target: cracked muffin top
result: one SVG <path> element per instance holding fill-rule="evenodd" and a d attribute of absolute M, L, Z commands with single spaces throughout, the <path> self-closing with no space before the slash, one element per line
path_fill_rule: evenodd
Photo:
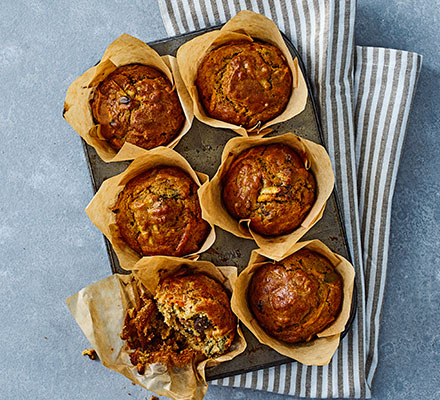
<path fill-rule="evenodd" d="M 248 301 L 252 311 L 262 328 L 270 335 L 284 342 L 291 343 L 309 341 L 331 324 L 339 314 L 343 298 L 343 284 L 342 277 L 335 269 L 328 259 L 315 252 L 306 249 L 302 249 L 280 262 L 265 264 L 258 269 L 253 276 L 248 291 Z"/>
<path fill-rule="evenodd" d="M 196 81 L 200 99 L 207 114 L 211 117 L 250 129 L 259 123 L 263 123 L 272 119 L 283 112 L 289 100 L 292 89 L 292 76 L 285 57 L 278 48 L 268 43 L 256 41 L 252 42 L 240 41 L 223 45 L 209 52 L 204 58 L 199 66 Z"/>
<path fill-rule="evenodd" d="M 158 167 L 146 171 L 129 181 L 119 195 L 116 203 L 112 210 L 116 215 L 116 223 L 122 239 L 134 250 L 143 256 L 156 255 L 182 256 L 198 251 L 208 235 L 210 227 L 208 223 L 201 218 L 201 210 L 197 193 L 198 186 L 182 169 L 174 167 Z"/>
<path fill-rule="evenodd" d="M 178 96 L 168 79 L 163 73 L 154 68 L 139 64 L 132 64 L 119 67 L 105 78 L 97 87 L 90 102 L 92 113 L 96 122 L 100 124 L 100 137 L 106 140 L 115 151 L 119 150 L 126 141 L 143 148 L 148 149 L 167 144 L 173 140 L 182 129 L 185 118 Z"/>
<path fill-rule="evenodd" d="M 177 330 L 186 337 L 193 349 L 201 352 L 207 357 L 212 357 L 222 354 L 230 347 L 235 336 L 237 320 L 231 310 L 229 297 L 222 285 L 213 279 L 201 273 L 193 274 L 180 274 L 169 276 L 161 280 L 156 290 L 155 299 L 159 310 L 164 317 L 165 323 Z"/>
<path fill-rule="evenodd" d="M 244 151 L 237 156 L 224 176 L 222 181 L 223 185 L 222 198 L 228 212 L 236 219 L 250 219 L 250 226 L 254 231 L 267 236 L 277 236 L 289 233 L 296 229 L 304 219 L 315 201 L 315 179 L 312 173 L 305 168 L 304 163 L 297 153 L 288 146 L 281 144 L 271 144 L 254 147 Z"/>

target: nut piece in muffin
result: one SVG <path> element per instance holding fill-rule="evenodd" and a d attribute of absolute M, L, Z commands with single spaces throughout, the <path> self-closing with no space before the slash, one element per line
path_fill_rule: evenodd
<path fill-rule="evenodd" d="M 100 124 L 100 136 L 106 140 L 115 151 L 119 150 L 126 141 L 143 148 L 149 149 L 170 143 L 182 129 L 185 118 L 177 93 L 165 75 L 155 68 L 139 64 L 129 64 L 118 68 L 107 76 L 97 87 L 90 102 L 92 113 L 96 122 Z"/>
<path fill-rule="evenodd" d="M 193 253 L 200 249 L 208 234 L 210 227 L 208 223 L 201 218 L 201 210 L 197 193 L 198 186 L 184 171 L 176 167 L 158 167 L 146 171 L 129 181 L 119 195 L 113 210 L 116 215 L 116 222 L 120 236 L 131 248 L 143 256 L 156 255 L 182 256 Z"/>
<path fill-rule="evenodd" d="M 282 113 L 286 107 L 292 91 L 292 75 L 284 56 L 278 48 L 268 43 L 256 41 L 252 42 L 239 41 L 225 44 L 209 52 L 202 61 L 198 69 L 196 84 L 200 99 L 206 112 L 210 117 L 244 127 L 248 129 L 255 127 L 259 123 L 263 123 L 272 119 Z"/>
<path fill-rule="evenodd" d="M 200 273 L 196 273 L 189 275 L 173 275 L 161 280 L 156 291 L 155 298 L 159 311 L 163 314 L 165 322 L 177 330 L 186 337 L 192 348 L 202 353 L 207 357 L 214 357 L 223 353 L 230 347 L 235 336 L 236 328 L 236 319 L 231 310 L 229 297 L 222 286 L 212 278 Z"/>
<path fill-rule="evenodd" d="M 177 331 L 165 324 L 163 317 L 158 311 L 154 300 L 143 292 L 138 299 L 136 306 L 128 310 L 125 319 L 121 335 L 121 339 L 125 340 L 130 351 L 130 359 L 133 365 L 136 365 L 139 374 L 145 374 L 145 365 L 153 363 L 161 363 L 167 366 L 172 366 L 181 367 L 190 363 L 201 354 L 191 348 L 186 338 Z"/>
<path fill-rule="evenodd" d="M 341 275 L 337 272 L 328 259 L 317 253 L 306 249 L 302 249 L 280 262 L 263 264 L 253 275 L 248 291 L 248 301 L 251 309 L 261 327 L 270 335 L 284 342 L 291 343 L 310 341 L 315 335 L 323 330 L 336 320 L 341 308 L 343 297 L 343 283 Z"/>
<path fill-rule="evenodd" d="M 296 152 L 286 145 L 280 144 L 271 144 L 254 147 L 244 151 L 235 158 L 223 179 L 222 199 L 227 210 L 235 219 L 250 219 L 250 226 L 254 231 L 267 236 L 277 236 L 292 232 L 300 225 L 313 205 L 315 198 L 315 179 L 312 173 L 306 169 L 304 163 Z"/>

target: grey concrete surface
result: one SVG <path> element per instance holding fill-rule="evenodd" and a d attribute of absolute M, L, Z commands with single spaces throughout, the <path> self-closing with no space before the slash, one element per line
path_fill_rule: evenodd
<path fill-rule="evenodd" d="M 414 101 L 397 180 L 392 212 L 389 266 L 379 342 L 379 364 L 373 388 L 376 399 L 440 399 L 440 251 L 440 114 L 440 58 L 439 54 L 440 14 L 438 1 L 423 0 L 418 2 L 393 0 L 386 2 L 378 0 L 361 0 L 358 7 L 356 31 L 356 42 L 361 45 L 370 45 L 403 49 L 417 52 L 423 55 L 423 64 Z"/>
<path fill-rule="evenodd" d="M 0 198 L 0 399 L 62 399 L 71 400 L 94 399 L 150 399 L 150 394 L 121 376 L 81 356 L 81 351 L 89 345 L 69 313 L 63 300 L 85 286 L 108 275 L 110 271 L 102 237 L 83 211 L 93 194 L 79 137 L 61 117 L 66 88 L 82 72 L 97 61 L 108 44 L 123 31 L 148 41 L 166 37 L 156 0 L 108 1 L 84 0 L 78 1 L 2 0 L 0 11 L 0 123 L 1 139 L 0 176 L 2 184 Z M 393 204 L 388 280 L 380 336 L 380 361 L 373 389 L 375 399 L 440 399 L 440 289 L 439 222 L 440 120 L 438 111 L 440 107 L 440 60 L 438 46 L 440 12 L 435 1 L 381 0 L 359 0 L 356 37 L 357 43 L 417 51 L 424 55 L 424 64 L 411 116 Z M 280 400 L 287 397 L 235 389 L 210 387 L 206 399 L 261 399 Z"/>

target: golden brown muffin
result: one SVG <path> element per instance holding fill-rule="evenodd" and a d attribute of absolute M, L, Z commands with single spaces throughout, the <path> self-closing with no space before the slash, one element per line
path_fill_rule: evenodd
<path fill-rule="evenodd" d="M 197 273 L 189 275 L 173 275 L 162 280 L 156 290 L 155 298 L 159 311 L 163 314 L 165 323 L 173 327 L 186 337 L 192 348 L 201 352 L 207 357 L 213 357 L 224 353 L 230 346 L 235 336 L 236 328 L 236 319 L 231 310 L 229 297 L 222 286 L 211 278 L 203 274 Z"/>
<path fill-rule="evenodd" d="M 119 67 L 105 78 L 97 87 L 90 103 L 94 120 L 101 125 L 100 133 L 115 151 L 119 150 L 126 141 L 146 149 L 151 149 L 158 146 L 167 144 L 173 140 L 181 130 L 185 119 L 178 95 L 166 76 L 161 72 L 151 67 L 138 64 L 132 64 Z"/>
<path fill-rule="evenodd" d="M 197 193 L 198 186 L 182 169 L 174 167 L 159 167 L 148 170 L 129 181 L 121 192 L 113 209 L 116 214 L 116 222 L 122 239 L 134 250 L 143 256 L 152 255 L 159 255 L 182 256 L 198 251 L 205 240 L 210 228 L 208 223 L 201 218 L 201 210 Z"/>
<path fill-rule="evenodd" d="M 253 230 L 263 235 L 270 236 L 276 236 L 292 232 L 301 224 L 315 201 L 315 179 L 311 172 L 305 169 L 304 163 L 295 151 L 283 144 L 272 144 L 253 147 L 240 153 L 234 160 L 223 179 L 223 187 L 222 198 L 228 212 L 236 219 L 251 219 L 250 225 Z"/>
<path fill-rule="evenodd" d="M 223 45 L 209 52 L 204 58 L 199 66 L 196 81 L 199 97 L 207 114 L 211 117 L 250 129 L 260 122 L 263 123 L 274 118 L 283 112 L 289 100 L 292 89 L 292 75 L 284 56 L 278 48 L 268 43 L 255 41 L 251 42 L 239 41 Z"/>
<path fill-rule="evenodd" d="M 280 262 L 265 264 L 258 269 L 253 276 L 248 291 L 248 301 L 252 311 L 262 328 L 270 335 L 284 342 L 292 343 L 308 341 L 332 323 L 339 314 L 343 298 L 343 281 L 340 275 L 326 258 L 308 249 L 302 249 Z"/>
<path fill-rule="evenodd" d="M 170 366 L 182 367 L 192 362 L 200 353 L 191 348 L 186 338 L 177 331 L 165 324 L 163 317 L 158 311 L 155 303 L 152 298 L 144 293 L 139 297 L 136 307 L 129 309 L 126 315 L 121 335 L 121 338 L 127 342 L 127 346 L 130 350 L 130 359 L 133 365 L 136 365 L 139 373 L 144 374 L 146 365 L 153 363 L 161 363 Z"/>

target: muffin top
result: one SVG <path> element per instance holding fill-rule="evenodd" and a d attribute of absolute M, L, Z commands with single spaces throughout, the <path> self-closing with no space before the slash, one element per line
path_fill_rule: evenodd
<path fill-rule="evenodd" d="M 116 215 L 116 221 L 121 237 L 130 247 L 141 255 L 159 255 L 182 256 L 198 251 L 205 240 L 210 228 L 208 223 L 201 218 L 201 210 L 197 193 L 198 186 L 182 169 L 174 167 L 158 167 L 146 171 L 129 181 L 119 195 L 113 210 Z"/>
<path fill-rule="evenodd" d="M 115 151 L 119 150 L 126 141 L 143 148 L 148 149 L 167 144 L 173 140 L 181 130 L 185 121 L 185 117 L 177 94 L 166 76 L 155 68 L 139 64 L 131 64 L 119 67 L 99 83 L 90 102 L 92 113 L 96 122 L 100 124 L 100 136 L 106 140 Z"/>
<path fill-rule="evenodd" d="M 252 277 L 248 291 L 248 301 L 252 311 L 262 328 L 270 335 L 282 341 L 290 343 L 309 341 L 318 333 L 322 331 L 336 319 L 340 311 L 343 298 L 343 283 L 342 278 L 329 261 L 321 255 L 307 249 L 302 249 L 280 262 L 265 264 L 258 269 Z"/>
<path fill-rule="evenodd" d="M 250 226 L 254 231 L 267 236 L 277 236 L 291 232 L 299 226 L 311 208 L 315 200 L 315 180 L 313 174 L 305 168 L 304 163 L 295 151 L 283 144 L 272 144 L 253 147 L 244 151 L 237 156 L 224 176 L 222 197 L 227 210 L 235 219 L 250 219 Z"/>
<path fill-rule="evenodd" d="M 178 274 L 167 277 L 161 281 L 156 291 L 155 298 L 159 311 L 163 314 L 165 322 L 183 334 L 191 344 L 192 348 L 201 352 L 208 357 L 219 355 L 226 351 L 230 346 L 235 336 L 236 328 L 236 319 L 231 310 L 229 297 L 222 285 L 213 279 L 200 273 L 192 274 Z"/>
<path fill-rule="evenodd" d="M 292 89 L 292 76 L 285 57 L 278 48 L 268 43 L 255 41 L 254 42 L 238 41 L 223 45 L 209 52 L 204 58 L 199 66 L 196 81 L 199 97 L 207 114 L 211 117 L 250 129 L 259 123 L 263 123 L 272 119 L 283 112 L 289 100 Z"/>

